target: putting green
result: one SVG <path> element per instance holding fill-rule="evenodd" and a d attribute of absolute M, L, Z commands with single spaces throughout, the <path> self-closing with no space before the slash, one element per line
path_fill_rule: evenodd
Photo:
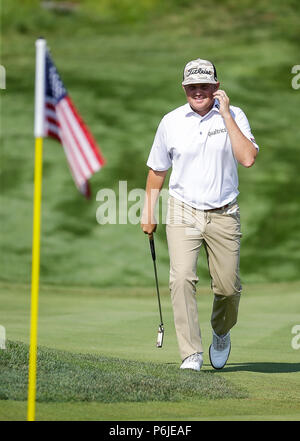
<path fill-rule="evenodd" d="M 247 394 L 247 398 L 202 398 L 195 396 L 191 398 L 177 397 L 178 401 L 101 403 L 95 402 L 37 403 L 36 418 L 42 420 L 241 420 L 298 420 L 300 413 L 300 370 L 299 349 L 292 348 L 292 327 L 299 322 L 299 299 L 300 282 L 281 284 L 249 285 L 244 288 L 238 324 L 232 331 L 232 349 L 229 362 L 222 371 L 214 371 L 210 366 L 207 352 L 211 337 L 209 319 L 212 300 L 211 292 L 204 287 L 198 287 L 198 302 L 204 348 L 204 366 L 199 375 L 210 372 Z M 154 289 L 139 288 L 91 289 L 42 286 L 40 291 L 39 328 L 38 342 L 41 346 L 104 357 L 112 357 L 150 364 L 155 362 L 173 370 L 180 365 L 168 289 L 162 289 L 162 307 L 166 331 L 163 349 L 156 349 L 155 342 L 159 320 L 157 302 Z M 0 284 L 0 301 L 3 306 L 1 324 L 5 326 L 8 340 L 29 342 L 30 287 L 23 285 Z M 26 420 L 26 401 L 1 400 L 0 405 L 0 420 Z"/>

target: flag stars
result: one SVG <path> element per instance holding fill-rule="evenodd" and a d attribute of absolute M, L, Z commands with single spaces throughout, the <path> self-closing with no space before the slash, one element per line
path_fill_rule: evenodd
<path fill-rule="evenodd" d="M 49 74 L 50 83 L 53 95 L 55 99 L 59 100 L 62 96 L 66 94 L 66 90 L 63 85 L 57 72 L 55 67 L 53 65 L 50 69 L 50 76 Z"/>

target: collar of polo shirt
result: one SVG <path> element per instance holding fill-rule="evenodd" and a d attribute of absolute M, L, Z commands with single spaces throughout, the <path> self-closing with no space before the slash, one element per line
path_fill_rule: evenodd
<path fill-rule="evenodd" d="M 212 108 L 208 113 L 203 116 L 200 115 L 192 109 L 189 103 L 186 104 L 186 116 L 189 116 L 196 115 L 202 119 L 207 117 L 211 112 L 215 111 L 219 112 L 219 104 L 217 100 L 215 98 L 214 103 L 214 104 Z"/>

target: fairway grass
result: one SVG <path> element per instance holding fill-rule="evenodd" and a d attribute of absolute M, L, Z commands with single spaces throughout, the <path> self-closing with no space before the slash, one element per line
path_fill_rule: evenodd
<path fill-rule="evenodd" d="M 208 348 L 211 341 L 210 316 L 212 296 L 207 287 L 199 286 L 197 296 L 204 349 L 204 364 L 200 373 L 179 371 L 180 363 L 168 289 L 161 287 L 161 298 L 166 332 L 163 349 L 156 349 L 155 344 L 158 322 L 158 309 L 154 289 L 142 288 L 122 288 L 100 289 L 41 286 L 39 307 L 39 342 L 38 390 L 36 416 L 37 420 L 179 420 L 300 420 L 300 351 L 291 346 L 293 325 L 299 324 L 299 302 L 300 282 L 293 283 L 250 285 L 244 288 L 240 309 L 239 322 L 232 331 L 232 349 L 229 361 L 222 371 L 214 371 L 209 363 Z M 0 420 L 26 420 L 26 383 L 27 369 L 26 354 L 29 338 L 30 286 L 22 285 L 0 284 L 0 300 L 2 307 L 1 323 L 7 330 L 7 349 L 1 352 L 2 368 L 1 383 Z"/>

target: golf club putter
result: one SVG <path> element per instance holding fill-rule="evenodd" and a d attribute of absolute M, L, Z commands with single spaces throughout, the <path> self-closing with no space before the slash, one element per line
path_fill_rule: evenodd
<path fill-rule="evenodd" d="M 160 296 L 159 292 L 158 281 L 156 265 L 156 255 L 155 250 L 153 233 L 152 233 L 150 234 L 149 235 L 149 240 L 151 252 L 154 268 L 156 287 L 158 301 L 160 317 L 160 324 L 158 329 L 158 333 L 156 345 L 157 348 L 161 348 L 163 344 L 164 330 L 162 315 L 161 309 Z"/>

